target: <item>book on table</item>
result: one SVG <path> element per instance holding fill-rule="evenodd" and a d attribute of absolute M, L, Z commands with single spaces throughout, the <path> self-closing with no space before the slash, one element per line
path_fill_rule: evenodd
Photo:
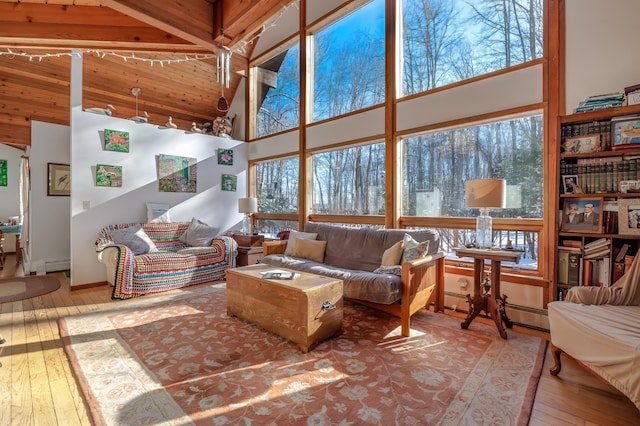
<path fill-rule="evenodd" d="M 279 270 L 273 270 L 271 271 L 267 271 L 263 273 L 262 274 L 262 278 L 265 279 L 276 279 L 289 280 L 294 278 L 295 276 L 295 272 L 291 271 Z"/>

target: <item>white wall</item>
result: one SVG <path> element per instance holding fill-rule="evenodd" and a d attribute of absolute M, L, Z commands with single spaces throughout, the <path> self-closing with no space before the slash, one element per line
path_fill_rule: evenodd
<path fill-rule="evenodd" d="M 0 144 L 0 159 L 7 161 L 7 186 L 0 186 L 0 220 L 4 221 L 10 216 L 19 216 L 20 180 L 20 169 L 21 157 L 24 153 L 24 151 L 4 144 Z M 6 235 L 4 247 L 5 252 L 15 252 L 15 239 L 13 235 Z"/>
<path fill-rule="evenodd" d="M 172 221 L 189 221 L 194 217 L 218 229 L 219 233 L 239 228 L 242 217 L 237 210 L 237 198 L 246 196 L 246 176 L 247 162 L 244 143 L 230 139 L 198 134 L 189 134 L 182 130 L 161 128 L 151 124 L 139 124 L 125 119 L 113 118 L 85 112 L 76 107 L 72 111 L 71 155 L 72 173 L 71 218 L 71 275 L 72 285 L 78 285 L 106 281 L 105 267 L 98 262 L 95 250 L 95 240 L 102 227 L 110 224 L 147 221 L 146 202 L 166 203 L 171 206 L 170 215 Z M 160 192 L 158 188 L 156 158 L 160 154 L 197 158 L 197 193 L 174 193 Z M 96 164 L 122 166 L 123 182 L 121 187 L 97 187 L 95 183 Z M 104 128 L 129 132 L 129 153 L 124 153 L 104 150 L 103 136 Z M 219 148 L 234 149 L 233 166 L 217 165 L 217 152 Z M 237 192 L 221 191 L 221 174 L 237 175 Z"/>
<path fill-rule="evenodd" d="M 640 0 L 566 0 L 566 114 L 573 113 L 579 102 L 589 96 L 613 92 L 622 92 L 626 87 L 640 83 L 640 57 L 637 46 L 638 36 L 637 32 L 638 26 L 636 21 L 640 15 Z"/>
<path fill-rule="evenodd" d="M 31 129 L 32 133 L 30 156 L 30 180 L 31 184 L 29 212 L 30 235 L 29 252 L 25 263 L 26 273 L 44 271 L 45 262 L 70 262 L 70 198 L 66 196 L 47 196 L 48 176 L 48 163 L 70 164 L 70 128 L 66 126 L 36 121 L 32 121 Z M 49 272 L 56 268 L 49 268 Z"/>

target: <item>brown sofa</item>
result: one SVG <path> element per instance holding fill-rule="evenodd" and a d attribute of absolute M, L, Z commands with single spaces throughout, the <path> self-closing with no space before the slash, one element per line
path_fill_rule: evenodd
<path fill-rule="evenodd" d="M 346 227 L 319 223 L 307 222 L 303 232 L 317 233 L 317 240 L 327 241 L 323 263 L 284 255 L 287 241 L 268 241 L 264 243 L 264 256 L 259 262 L 275 266 L 342 279 L 345 299 L 354 301 L 386 312 L 401 318 L 401 336 L 410 336 L 410 316 L 433 303 L 435 312 L 442 311 L 444 306 L 444 253 L 439 251 L 439 237 L 435 232 L 428 230 L 412 230 L 361 228 Z M 373 273 L 381 264 L 383 253 L 394 244 L 402 240 L 406 233 L 419 242 L 430 240 L 427 256 L 411 261 L 402 263 L 401 275 Z"/>

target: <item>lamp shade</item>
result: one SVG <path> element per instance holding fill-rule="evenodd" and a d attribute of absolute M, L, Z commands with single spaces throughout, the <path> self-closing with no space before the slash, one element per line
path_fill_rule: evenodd
<path fill-rule="evenodd" d="M 239 198 L 238 201 L 238 209 L 239 213 L 254 213 L 258 211 L 257 200 L 256 198 L 250 198 Z"/>
<path fill-rule="evenodd" d="M 472 208 L 489 209 L 502 208 L 506 208 L 506 180 L 498 179 L 482 179 L 478 180 L 470 180 L 466 181 L 466 208 Z"/>

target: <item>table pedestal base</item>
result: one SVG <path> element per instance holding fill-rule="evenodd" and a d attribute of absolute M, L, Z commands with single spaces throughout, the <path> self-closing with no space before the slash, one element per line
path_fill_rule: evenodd
<path fill-rule="evenodd" d="M 490 293 L 484 293 L 486 294 L 472 296 L 468 293 L 467 298 L 469 305 L 469 312 L 466 318 L 461 324 L 461 329 L 467 329 L 476 316 L 477 316 L 484 311 L 492 318 L 496 326 L 501 337 L 507 339 L 505 328 L 512 328 L 513 324 L 507 315 L 505 310 L 506 296 L 493 298 Z"/>

